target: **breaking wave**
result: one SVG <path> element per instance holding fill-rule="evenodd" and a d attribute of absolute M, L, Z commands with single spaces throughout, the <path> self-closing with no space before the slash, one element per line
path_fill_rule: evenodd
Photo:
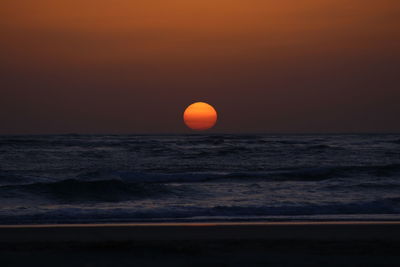
<path fill-rule="evenodd" d="M 127 183 L 120 180 L 114 180 L 81 181 L 74 179 L 70 179 L 54 182 L 36 183 L 17 185 L 0 186 L 0 196 L 7 197 L 15 196 L 22 193 L 26 193 L 55 200 L 62 202 L 78 202 L 82 201 L 105 202 L 117 202 L 140 198 L 161 196 L 165 194 L 170 194 L 174 193 L 173 191 L 168 189 L 167 185 L 159 184 Z"/>
<path fill-rule="evenodd" d="M 335 219 L 345 215 L 376 215 L 383 214 L 387 215 L 391 214 L 395 215 L 399 213 L 400 209 L 400 198 L 383 198 L 368 202 L 339 203 L 335 204 L 314 204 L 292 205 L 268 206 L 224 206 L 218 205 L 211 207 L 182 207 L 166 208 L 144 209 L 139 210 L 127 209 L 111 209 L 101 210 L 90 208 L 64 208 L 33 214 L 28 214 L 16 216 L 8 215 L 0 215 L 0 224 L 5 224 L 16 223 L 16 224 L 37 222 L 44 223 L 59 223 L 100 222 L 105 221 L 110 222 L 139 221 L 170 221 L 201 220 L 209 220 L 215 218 L 228 219 L 232 221 L 253 219 L 251 220 L 274 218 L 281 216 L 291 216 L 332 215 L 336 215 Z"/>

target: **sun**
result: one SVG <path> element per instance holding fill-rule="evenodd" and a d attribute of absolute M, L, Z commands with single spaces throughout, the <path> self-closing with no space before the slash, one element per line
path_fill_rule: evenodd
<path fill-rule="evenodd" d="M 212 128 L 216 124 L 217 118 L 217 113 L 214 107 L 204 102 L 195 102 L 187 107 L 184 112 L 183 117 L 185 123 L 190 129 L 195 130 L 206 130 Z"/>

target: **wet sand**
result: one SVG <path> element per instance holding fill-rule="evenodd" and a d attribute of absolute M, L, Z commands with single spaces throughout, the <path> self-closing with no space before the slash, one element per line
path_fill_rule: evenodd
<path fill-rule="evenodd" d="M 213 266 L 294 266 L 400 266 L 400 222 L 301 222 L 273 223 L 263 222 L 247 223 L 171 223 L 125 224 L 51 225 L 20 225 L 0 226 L 0 261 L 2 266 L 202 266 L 206 265 Z"/>

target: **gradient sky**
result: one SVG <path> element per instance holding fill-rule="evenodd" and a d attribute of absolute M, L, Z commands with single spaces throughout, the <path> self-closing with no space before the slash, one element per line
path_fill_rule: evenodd
<path fill-rule="evenodd" d="M 400 132 L 400 0 L 142 0 L 2 0 L 0 11 L 0 133 L 166 133 L 189 132 L 182 120 L 182 114 L 187 105 L 197 101 L 209 102 L 219 112 L 219 121 L 213 131 L 220 132 Z"/>

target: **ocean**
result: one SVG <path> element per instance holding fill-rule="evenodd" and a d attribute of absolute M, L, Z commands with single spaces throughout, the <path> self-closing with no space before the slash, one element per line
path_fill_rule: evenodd
<path fill-rule="evenodd" d="M 341 134 L 332 135 L 302 134 L 260 134 L 254 135 L 224 134 L 173 135 L 72 135 L 0 135 L 0 224 L 96 223 L 133 222 L 192 222 L 215 221 L 312 221 L 335 220 L 400 220 L 400 134 Z"/>

